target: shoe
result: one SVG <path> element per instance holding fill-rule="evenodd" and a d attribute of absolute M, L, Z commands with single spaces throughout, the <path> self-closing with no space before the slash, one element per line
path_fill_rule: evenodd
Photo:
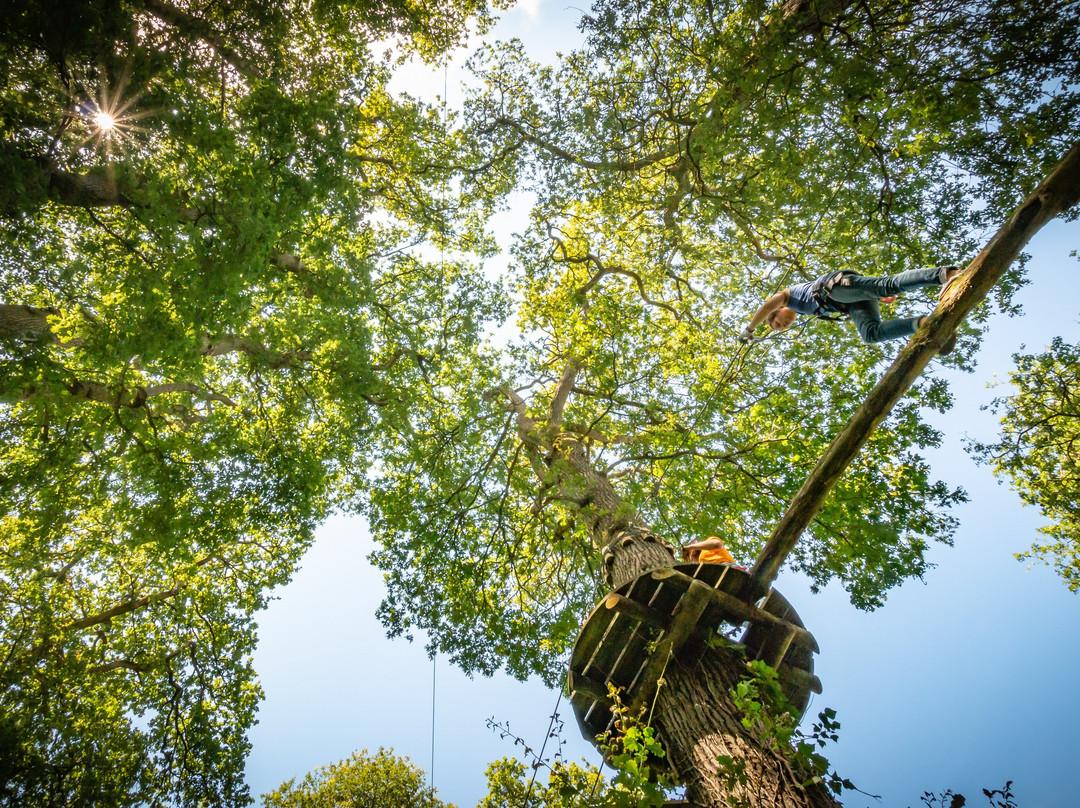
<path fill-rule="evenodd" d="M 942 356 L 949 355 L 955 347 L 957 340 L 957 335 L 954 331 L 946 340 L 938 351 L 938 355 Z"/>
<path fill-rule="evenodd" d="M 939 299 L 944 298 L 949 288 L 960 278 L 962 274 L 961 272 L 957 272 L 943 284 L 939 295 Z M 955 267 L 950 267 L 946 269 L 955 269 Z"/>

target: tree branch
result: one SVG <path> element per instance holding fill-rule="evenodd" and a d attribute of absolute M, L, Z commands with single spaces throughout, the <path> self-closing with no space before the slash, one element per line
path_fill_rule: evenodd
<path fill-rule="evenodd" d="M 662 160 L 676 156 L 680 152 L 677 145 L 635 160 L 623 161 L 605 161 L 593 160 L 578 156 L 559 146 L 531 133 L 520 123 L 504 116 L 495 119 L 494 124 L 509 127 L 516 131 L 522 139 L 570 163 L 589 169 L 605 171 L 634 172 L 655 164 Z"/>
<path fill-rule="evenodd" d="M 263 78 L 263 74 L 253 63 L 227 44 L 209 23 L 161 0 L 143 0 L 144 6 L 147 12 L 177 29 L 183 34 L 201 40 L 208 45 L 240 73 L 250 78 Z"/>
<path fill-rule="evenodd" d="M 181 593 L 187 587 L 179 585 L 169 589 L 156 592 L 142 597 L 129 599 L 118 603 L 102 612 L 69 622 L 62 628 L 66 630 L 81 630 L 106 623 L 112 619 L 139 610 L 155 603 L 170 599 Z"/>
<path fill-rule="evenodd" d="M 103 403 L 113 404 L 131 409 L 141 408 L 148 399 L 160 395 L 178 392 L 186 392 L 196 396 L 204 401 L 220 402 L 232 407 L 239 407 L 238 403 L 221 394 L 205 391 L 195 384 L 190 382 L 165 383 L 151 386 L 137 386 L 131 391 L 131 398 L 127 401 L 123 400 L 124 393 L 128 391 L 123 387 L 113 387 L 104 383 L 77 379 L 70 382 L 67 386 L 68 391 L 75 397 Z M 38 390 L 30 390 L 23 394 L 23 400 L 29 400 L 37 394 Z"/>
<path fill-rule="evenodd" d="M 42 308 L 16 304 L 0 304 L 0 338 L 13 337 L 17 339 L 37 341 L 55 341 L 56 337 L 52 334 L 48 320 L 48 316 L 60 314 L 59 310 L 52 307 Z"/>
<path fill-rule="evenodd" d="M 81 630 L 105 623 L 116 617 L 122 616 L 149 606 L 175 597 L 187 588 L 187 584 L 178 584 L 168 589 L 162 590 L 140 597 L 132 597 L 117 603 L 111 607 L 95 614 L 71 621 L 63 626 L 61 630 Z M 193 563 L 195 568 L 202 567 L 217 557 L 210 554 Z"/>
<path fill-rule="evenodd" d="M 227 334 L 212 338 L 208 334 L 203 336 L 201 353 L 206 356 L 220 356 L 236 352 L 244 353 L 254 358 L 263 358 L 272 369 L 279 369 L 287 367 L 295 367 L 296 362 L 309 362 L 312 354 L 308 351 L 282 352 L 273 351 L 262 344 L 242 335 L 232 334 Z"/>
<path fill-rule="evenodd" d="M 554 232 L 554 228 L 548 227 L 548 233 L 550 238 L 558 244 L 562 252 L 562 260 L 567 263 L 591 263 L 599 269 L 583 286 L 576 290 L 576 294 L 583 296 L 593 289 L 604 276 L 615 274 L 622 275 L 630 278 L 635 281 L 641 298 L 645 303 L 668 311 L 677 321 L 681 321 L 681 317 L 678 311 L 669 304 L 651 299 L 646 292 L 643 280 L 637 273 L 618 266 L 605 266 L 595 254 L 588 252 L 584 257 L 571 257 L 563 240 Z"/>
<path fill-rule="evenodd" d="M 923 329 L 914 336 L 826 450 L 781 518 L 752 570 L 752 581 L 764 592 L 774 580 L 784 560 L 802 533 L 820 509 L 835 484 L 872 433 L 970 312 L 984 299 L 1035 233 L 1052 218 L 1080 203 L 1080 145 L 1078 141 L 972 262 L 945 296 Z"/>
<path fill-rule="evenodd" d="M 573 358 L 567 361 L 562 376 L 553 394 L 551 403 L 549 407 L 548 424 L 549 431 L 558 431 L 561 426 L 563 414 L 566 402 L 570 393 L 574 387 L 574 381 L 583 363 L 581 359 Z"/>
<path fill-rule="evenodd" d="M 62 205 L 88 208 L 93 207 L 134 206 L 134 202 L 117 181 L 107 170 L 95 169 L 83 174 L 73 173 L 60 168 L 51 160 L 42 158 L 37 161 L 47 182 L 47 195 L 49 200 Z"/>

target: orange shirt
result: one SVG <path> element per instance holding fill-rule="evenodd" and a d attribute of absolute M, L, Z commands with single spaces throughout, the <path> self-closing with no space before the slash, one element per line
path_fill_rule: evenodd
<path fill-rule="evenodd" d="M 718 549 L 704 549 L 700 551 L 698 561 L 704 563 L 719 563 L 736 564 L 735 559 L 725 546 Z"/>

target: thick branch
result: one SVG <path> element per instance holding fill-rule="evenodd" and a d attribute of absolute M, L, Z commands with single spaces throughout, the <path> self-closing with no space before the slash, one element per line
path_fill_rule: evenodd
<path fill-rule="evenodd" d="M 630 278 L 635 281 L 641 298 L 646 304 L 665 309 L 677 319 L 681 321 L 681 317 L 676 309 L 669 304 L 651 299 L 646 292 L 644 282 L 639 274 L 619 266 L 605 266 L 601 260 L 594 253 L 588 252 L 582 257 L 572 257 L 563 239 L 556 235 L 553 228 L 549 227 L 549 236 L 559 247 L 562 253 L 562 261 L 573 264 L 579 264 L 590 263 L 597 267 L 597 271 L 590 280 L 576 291 L 577 295 L 584 296 L 596 286 L 603 277 L 614 274 L 622 275 Z"/>
<path fill-rule="evenodd" d="M 185 586 L 178 586 L 157 592 L 145 596 L 122 601 L 103 611 L 71 622 L 64 626 L 64 630 L 81 630 L 106 623 L 115 618 L 144 608 L 155 603 L 171 599 L 184 590 Z"/>
<path fill-rule="evenodd" d="M 512 414 L 517 431 L 528 456 L 531 466 L 538 477 L 544 480 L 546 467 L 544 463 L 544 457 L 551 448 L 541 438 L 541 432 L 535 419 L 528 414 L 526 402 L 517 392 L 507 387 L 488 395 L 493 398 L 498 393 L 504 394 L 508 401 L 508 407 Z"/>
<path fill-rule="evenodd" d="M 207 402 L 218 402 L 233 407 L 239 406 L 236 402 L 224 395 L 204 390 L 194 383 L 186 382 L 167 383 L 150 386 L 138 386 L 129 391 L 124 388 L 112 387 L 103 383 L 76 379 L 68 384 L 68 390 L 74 397 L 136 409 L 144 406 L 147 400 L 156 396 L 170 393 L 183 392 L 189 393 Z M 27 400 L 35 395 L 36 391 L 30 391 L 22 397 Z M 131 397 L 125 401 L 124 394 L 129 392 Z"/>
<path fill-rule="evenodd" d="M 567 363 L 561 378 L 557 386 L 549 407 L 548 426 L 549 430 L 558 430 L 561 426 L 563 414 L 566 402 L 571 391 L 582 363 L 577 359 L 571 359 Z"/>
<path fill-rule="evenodd" d="M 780 520 L 751 572 L 754 580 L 762 592 L 774 581 L 781 565 L 836 483 L 873 431 L 912 384 L 938 350 L 972 310 L 983 300 L 1036 232 L 1051 219 L 1080 203 L 1080 143 L 1076 143 L 967 268 L 942 301 L 928 322 L 903 350 L 822 456 Z"/>
<path fill-rule="evenodd" d="M 138 192 L 143 182 L 141 175 L 126 173 L 115 164 L 88 168 L 83 174 L 61 168 L 53 159 L 41 156 L 27 156 L 17 149 L 0 145 L 0 158 L 17 166 L 22 175 L 22 183 L 17 190 L 0 189 L 0 211 L 10 211 L 28 209 L 48 201 L 63 206 L 90 209 L 116 207 L 135 209 L 146 208 L 146 202 L 138 200 Z M 178 201 L 177 217 L 180 222 L 197 222 L 203 213 Z M 284 260 L 298 262 L 295 256 L 283 256 Z M 288 269 L 293 268 L 277 261 Z"/>
<path fill-rule="evenodd" d="M 528 414 L 526 402 L 512 389 L 498 391 L 507 396 L 510 410 L 514 413 L 519 436 L 528 453 L 531 465 L 543 489 L 555 492 L 560 499 L 573 504 L 584 519 L 595 546 L 603 550 L 614 537 L 629 530 L 646 530 L 643 520 L 618 494 L 605 474 L 594 468 L 579 437 L 556 426 L 547 429 Z M 549 413 L 561 419 L 565 398 L 573 387 L 573 380 L 580 366 L 579 361 L 570 363 L 557 388 Z"/>
<path fill-rule="evenodd" d="M 677 144 L 635 160 L 615 161 L 592 160 L 577 155 L 528 131 L 521 123 L 506 117 L 499 117 L 494 121 L 495 125 L 506 126 L 516 131 L 523 140 L 568 162 L 585 168 L 604 171 L 635 172 L 666 159 L 674 157 L 680 152 Z"/>
<path fill-rule="evenodd" d="M 206 356 L 221 356 L 231 353 L 240 352 L 252 357 L 264 359 L 269 367 L 273 369 L 281 369 L 287 367 L 293 367 L 299 362 L 308 362 L 311 358 L 311 353 L 307 351 L 283 352 L 273 351 L 262 344 L 242 335 L 232 334 L 227 334 L 212 338 L 208 335 L 204 335 L 201 352 Z"/>
<path fill-rule="evenodd" d="M 47 179 L 47 195 L 49 200 L 61 205 L 89 208 L 96 207 L 111 207 L 116 206 L 131 207 L 135 204 L 108 170 L 96 169 L 83 174 L 79 174 L 63 170 L 50 161 L 41 160 L 42 170 Z"/>
<path fill-rule="evenodd" d="M 253 63 L 227 44 L 209 23 L 161 0 L 143 0 L 145 9 L 154 16 L 179 30 L 182 34 L 201 40 L 208 45 L 240 73 L 251 78 L 263 78 L 262 73 Z"/>
<path fill-rule="evenodd" d="M 271 257 L 271 262 L 277 266 L 287 271 L 294 273 L 299 273 L 307 269 L 300 257 L 294 254 L 274 252 Z"/>
<path fill-rule="evenodd" d="M 139 597 L 131 597 L 115 604 L 111 607 L 100 612 L 70 622 L 63 626 L 63 630 L 81 630 L 106 623 L 113 619 L 142 609 L 154 604 L 174 598 L 187 588 L 187 584 L 178 584 L 170 588 Z M 193 568 L 202 567 L 216 559 L 216 556 L 210 555 L 201 558 L 194 563 Z"/>
<path fill-rule="evenodd" d="M 10 304 L 0 304 L 0 338 L 11 337 L 19 339 L 39 341 L 50 341 L 54 339 L 48 321 L 48 316 L 60 313 L 54 308 L 38 308 L 26 305 Z"/>

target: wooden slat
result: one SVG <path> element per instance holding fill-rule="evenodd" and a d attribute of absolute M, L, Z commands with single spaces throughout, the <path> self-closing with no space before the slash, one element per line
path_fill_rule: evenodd
<path fill-rule="evenodd" d="M 605 703 L 608 707 L 613 703 L 609 697 L 606 683 L 600 682 L 587 676 L 577 673 L 571 670 L 568 679 L 568 687 L 571 692 L 571 699 L 577 694 L 584 695 L 593 701 Z"/>
<path fill-rule="evenodd" d="M 821 694 L 822 690 L 822 686 L 819 677 L 800 668 L 795 668 L 785 664 L 781 664 L 777 669 L 778 677 L 782 683 L 786 680 L 798 685 L 801 690 L 806 691 L 811 691 L 817 694 Z"/>
<path fill-rule="evenodd" d="M 654 692 L 670 657 L 677 653 L 696 628 L 700 617 L 709 602 L 710 596 L 714 591 L 707 585 L 690 577 L 691 584 L 679 602 L 677 612 L 673 617 L 673 624 L 670 630 L 664 634 L 645 666 L 631 693 L 631 709 L 634 713 L 653 697 Z"/>
<path fill-rule="evenodd" d="M 594 650 L 587 664 L 579 669 L 584 673 L 589 673 L 594 670 L 605 679 L 625 646 L 629 634 L 638 623 L 630 619 L 609 611 L 611 619 L 606 630 Z"/>
<path fill-rule="evenodd" d="M 652 576 L 650 572 L 649 575 L 655 583 L 655 588 L 652 596 L 648 602 L 649 607 L 669 615 L 675 611 L 687 587 L 680 580 L 673 585 L 664 579 Z"/>
<path fill-rule="evenodd" d="M 621 587 L 616 591 L 639 603 L 647 604 L 651 602 L 659 583 L 646 573 L 641 575 L 633 581 Z"/>
<path fill-rule="evenodd" d="M 653 608 L 648 607 L 615 592 L 607 595 L 601 603 L 609 610 L 613 610 L 663 631 L 667 630 L 670 625 L 670 618 L 665 614 Z"/>
<path fill-rule="evenodd" d="M 598 645 L 609 628 L 613 615 L 600 604 L 595 608 L 582 628 L 576 641 L 571 658 L 570 666 L 579 670 L 584 670 L 589 663 Z"/>
<path fill-rule="evenodd" d="M 719 604 L 722 608 L 735 616 L 752 623 L 761 623 L 786 630 L 790 628 L 794 633 L 793 641 L 803 646 L 810 648 L 816 652 L 818 648 L 817 643 L 813 636 L 806 630 L 747 603 L 732 595 L 717 589 L 709 589 L 710 597 Z M 654 571 L 651 575 L 656 576 L 663 574 L 665 578 L 682 578 L 688 580 L 695 580 L 679 571 L 672 568 L 664 571 Z"/>
<path fill-rule="evenodd" d="M 799 618 L 789 601 L 781 594 L 775 590 L 770 590 L 765 600 L 759 608 L 785 621 L 791 622 L 801 627 L 804 627 L 802 622 Z"/>
<path fill-rule="evenodd" d="M 775 669 L 779 667 L 784 660 L 795 636 L 795 630 L 792 626 L 792 630 L 778 636 L 778 640 L 769 650 L 767 659 L 763 658 L 766 663 Z"/>
<path fill-rule="evenodd" d="M 648 645 L 655 640 L 657 634 L 639 623 L 625 643 L 622 649 L 608 671 L 607 679 L 618 687 L 629 690 L 648 658 Z"/>

